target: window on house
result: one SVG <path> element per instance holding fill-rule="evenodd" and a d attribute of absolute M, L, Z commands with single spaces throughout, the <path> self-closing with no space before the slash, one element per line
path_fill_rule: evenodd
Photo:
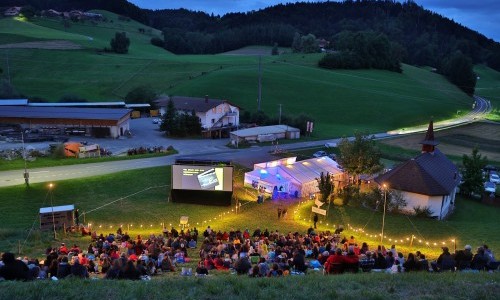
<path fill-rule="evenodd" d="M 212 124 L 214 124 L 215 123 L 215 119 L 211 119 Z"/>

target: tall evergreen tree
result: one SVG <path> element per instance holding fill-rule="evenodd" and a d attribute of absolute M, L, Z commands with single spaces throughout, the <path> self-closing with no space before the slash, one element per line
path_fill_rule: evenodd
<path fill-rule="evenodd" d="M 130 44 L 130 39 L 127 37 L 125 32 L 115 32 L 115 37 L 111 39 L 110 43 L 111 49 L 115 52 L 120 54 L 124 54 L 128 53 L 128 49 Z"/>
<path fill-rule="evenodd" d="M 321 196 L 321 200 L 324 202 L 328 202 L 330 195 L 334 192 L 334 188 L 333 175 L 332 177 L 330 173 L 323 174 L 325 173 L 321 172 L 320 177 L 321 178 L 316 178 L 316 179 L 318 183 L 318 188 L 320 192 Z"/>

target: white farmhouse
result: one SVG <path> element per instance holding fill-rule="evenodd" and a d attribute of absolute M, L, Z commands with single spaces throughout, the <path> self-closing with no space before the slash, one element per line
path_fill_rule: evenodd
<path fill-rule="evenodd" d="M 455 196 L 460 180 L 460 176 L 456 165 L 452 162 L 441 152 L 436 147 L 439 143 L 434 139 L 433 122 L 431 121 L 425 138 L 422 142 L 422 153 L 416 157 L 399 165 L 393 169 L 375 178 L 375 180 L 380 186 L 384 186 L 389 189 L 400 191 L 407 202 L 405 210 L 412 212 L 414 207 L 418 206 L 423 207 L 429 207 L 432 212 L 432 216 L 440 220 L 446 217 L 452 210 L 455 200 Z"/>
<path fill-rule="evenodd" d="M 204 137 L 216 137 L 229 136 L 229 132 L 237 128 L 239 124 L 239 107 L 232 104 L 226 100 L 212 99 L 207 96 L 204 98 L 186 97 L 178 96 L 172 96 L 170 97 L 163 97 L 155 100 L 157 106 L 159 107 L 161 115 L 165 114 L 170 99 L 172 100 L 176 110 L 182 113 L 191 113 L 193 110 L 200 120 Z"/>

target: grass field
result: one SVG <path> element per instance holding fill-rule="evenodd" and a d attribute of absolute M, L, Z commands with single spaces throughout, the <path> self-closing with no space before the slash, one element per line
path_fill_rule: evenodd
<path fill-rule="evenodd" d="M 174 150 L 162 153 L 140 154 L 141 155 L 126 156 L 114 156 L 95 158 L 75 159 L 77 158 L 62 158 L 40 157 L 33 161 L 27 161 L 25 166 L 29 169 L 69 165 L 82 164 L 94 163 L 103 162 L 144 158 L 162 156 L 170 155 L 178 153 L 175 149 Z M 0 170 L 4 171 L 11 170 L 24 169 L 25 165 L 25 160 L 20 158 L 13 160 L 8 160 L 0 159 Z"/>
<path fill-rule="evenodd" d="M 244 55 L 174 55 L 149 43 L 150 37 L 161 35 L 158 31 L 133 21 L 127 22 L 118 19 L 116 15 L 101 11 L 113 22 L 83 23 L 73 23 L 66 29 L 60 21 L 35 17 L 32 23 L 8 18 L 0 20 L 0 44 L 41 40 L 67 40 L 82 46 L 81 50 L 7 49 L 0 49 L 0 67 L 6 71 L 8 60 L 10 80 L 20 92 L 28 96 L 39 96 L 55 102 L 65 95 L 76 95 L 94 101 L 107 101 L 121 99 L 134 87 L 146 85 L 163 94 L 201 97 L 207 94 L 214 98 L 227 99 L 246 110 L 255 111 L 257 107 L 258 58 L 254 54 L 260 51 L 269 51 L 269 47 L 249 47 L 242 50 Z M 465 113 L 470 107 L 472 100 L 441 76 L 425 69 L 403 65 L 403 74 L 374 70 L 349 71 L 345 70 L 334 71 L 317 68 L 317 62 L 322 54 L 285 54 L 278 56 L 262 56 L 262 108 L 268 115 L 278 116 L 278 104 L 282 104 L 284 114 L 295 115 L 300 111 L 316 119 L 314 138 L 327 138 L 351 135 L 356 130 L 378 132 L 426 123 L 431 116 L 438 120 L 454 117 L 458 111 Z M 129 54 L 121 55 L 98 52 L 104 47 L 109 47 L 109 42 L 116 31 L 125 31 L 131 40 Z M 487 69 L 482 83 L 485 89 L 490 89 L 500 81 L 494 71 Z M 51 70 L 51 76 L 45 76 L 47 68 Z M 146 33 L 140 33 L 138 28 L 144 28 Z M 2 78 L 9 76 L 4 71 Z"/>
<path fill-rule="evenodd" d="M 492 274 L 486 273 L 478 274 L 454 273 L 438 274 L 416 273 L 398 275 L 384 274 L 346 274 L 338 276 L 324 276 L 317 274 L 302 276 L 290 276 L 282 278 L 250 278 L 236 275 L 202 278 L 185 278 L 181 276 L 144 282 L 100 280 L 84 280 L 40 281 L 27 283 L 19 282 L 0 282 L 0 286 L 3 290 L 2 299 L 59 299 L 63 298 L 80 299 L 100 299 L 104 297 L 108 299 L 242 299 L 386 299 L 493 299 L 500 292 L 499 273 Z"/>
<path fill-rule="evenodd" d="M 255 203 L 256 195 L 252 190 L 242 188 L 243 169 L 237 169 L 235 178 L 236 196 L 242 204 L 240 214 L 235 214 L 233 206 L 225 207 L 173 203 L 168 201 L 168 192 L 170 181 L 170 166 L 130 171 L 83 179 L 56 182 L 53 190 L 49 192 L 47 184 L 33 184 L 30 189 L 25 189 L 23 185 L 0 189 L 2 200 L 0 215 L 2 222 L 0 228 L 0 250 L 17 252 L 20 244 L 24 254 L 39 256 L 49 244 L 55 245 L 50 232 L 41 233 L 37 230 L 32 231 L 28 238 L 29 229 L 38 227 L 38 209 L 45 206 L 75 204 L 80 210 L 80 219 L 82 223 L 90 223 L 99 233 L 115 232 L 119 225 L 133 234 L 161 233 L 162 223 L 167 227 L 177 226 L 181 216 L 189 216 L 189 225 L 203 229 L 209 225 L 213 228 L 222 230 L 266 228 L 283 232 L 305 232 L 312 223 L 310 209 L 312 202 L 286 201 L 267 201 L 262 205 Z M 441 222 L 434 220 L 411 218 L 399 215 L 387 215 L 385 231 L 387 236 L 385 243 L 389 246 L 397 239 L 398 248 L 404 251 L 415 251 L 417 247 L 431 257 L 436 256 L 443 241 L 448 247 L 452 245 L 451 239 L 456 239 L 458 248 L 468 243 L 476 246 L 487 242 L 495 252 L 500 251 L 500 242 L 492 229 L 498 227 L 498 215 L 500 208 L 486 206 L 477 202 L 458 198 L 456 206 L 456 212 L 449 220 Z M 344 225 L 346 235 L 354 234 L 359 240 L 366 241 L 373 247 L 379 243 L 379 237 L 372 236 L 380 232 L 382 213 L 349 206 L 341 207 L 331 205 L 328 219 L 320 219 L 319 229 L 324 230 L 334 230 L 335 226 Z M 59 233 L 57 238 L 73 243 L 83 244 L 88 243 L 87 238 Z M 288 208 L 287 218 L 277 221 L 277 207 Z M 408 239 L 412 235 L 416 236 L 411 247 Z M 349 230 L 348 223 L 354 228 Z M 365 233 L 358 230 L 364 228 Z"/>
<path fill-rule="evenodd" d="M 487 156 L 490 162 L 496 163 L 500 163 L 500 124 L 496 123 L 491 123 L 481 122 L 435 132 L 435 138 L 439 143 L 439 149 L 448 156 L 461 163 L 461 158 L 463 154 L 470 155 L 473 148 L 477 146 L 481 154 Z M 412 151 L 417 153 L 420 148 L 419 142 L 423 139 L 424 134 L 413 134 L 407 136 L 384 140 L 380 142 L 383 151 L 385 145 L 398 147 L 402 148 L 401 152 L 408 151 Z"/>

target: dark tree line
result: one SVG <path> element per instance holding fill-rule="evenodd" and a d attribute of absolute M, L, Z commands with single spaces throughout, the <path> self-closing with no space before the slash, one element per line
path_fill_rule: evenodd
<path fill-rule="evenodd" d="M 325 55 L 319 62 L 319 66 L 324 68 L 337 69 L 369 69 L 371 68 L 388 70 L 398 72 L 402 72 L 401 65 L 402 47 L 396 43 L 391 43 L 385 34 L 380 34 L 373 32 L 343 32 L 335 36 L 336 52 Z"/>

